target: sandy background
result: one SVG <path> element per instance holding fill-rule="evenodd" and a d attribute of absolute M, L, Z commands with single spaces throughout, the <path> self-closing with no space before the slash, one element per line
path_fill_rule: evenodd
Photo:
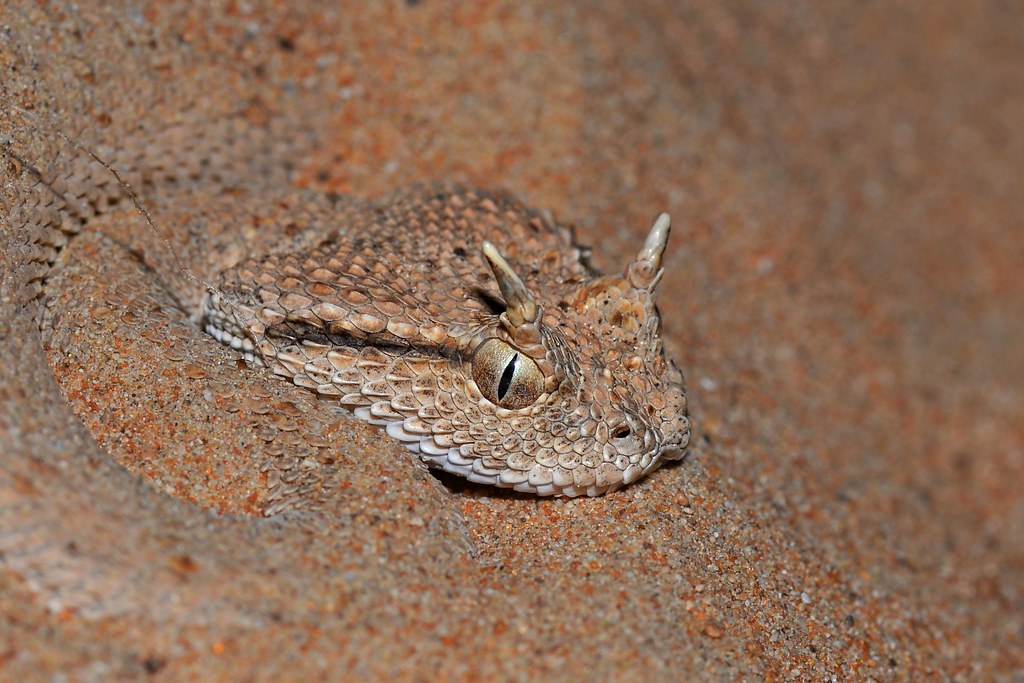
<path fill-rule="evenodd" d="M 686 2 L 446 3 L 425 0 L 400 3 L 229 3 L 6 3 L 0 11 L 0 131 L 14 152 L 61 192 L 58 199 L 10 156 L 0 170 L 0 679 L 175 680 L 389 679 L 394 680 L 1024 680 L 1024 315 L 1024 187 L 1024 8 L 1014 3 L 803 4 Z M 562 502 L 499 493 L 432 476 L 396 444 L 217 347 L 189 321 L 201 288 L 186 283 L 103 169 L 62 143 L 45 120 L 95 148 L 137 187 L 187 264 L 202 276 L 323 216 L 330 192 L 367 200 L 410 182 L 445 179 L 507 190 L 571 223 L 602 269 L 618 268 L 663 209 L 675 219 L 660 295 L 667 346 L 688 377 L 696 439 L 687 460 L 608 498 Z"/>

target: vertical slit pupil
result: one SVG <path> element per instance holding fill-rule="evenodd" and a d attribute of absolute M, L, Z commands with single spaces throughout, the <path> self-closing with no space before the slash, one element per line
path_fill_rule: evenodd
<path fill-rule="evenodd" d="M 511 385 L 514 374 L 516 363 L 518 359 L 518 354 L 515 354 L 504 369 L 498 384 L 497 394 L 499 401 L 503 399 L 507 393 Z"/>

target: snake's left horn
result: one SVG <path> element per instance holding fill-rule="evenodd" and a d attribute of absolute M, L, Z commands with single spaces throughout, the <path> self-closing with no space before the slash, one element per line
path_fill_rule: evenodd
<path fill-rule="evenodd" d="M 519 277 L 493 244 L 485 241 L 482 246 L 482 251 L 492 270 L 506 305 L 505 315 L 511 324 L 515 327 L 536 322 L 539 315 L 539 309 L 533 296 Z"/>

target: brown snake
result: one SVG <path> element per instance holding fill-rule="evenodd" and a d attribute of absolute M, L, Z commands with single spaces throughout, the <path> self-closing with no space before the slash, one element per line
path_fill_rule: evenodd
<path fill-rule="evenodd" d="M 670 227 L 668 214 L 659 215 L 637 256 L 617 275 L 597 276 L 583 263 L 583 251 L 573 243 L 572 232 L 510 197 L 453 186 L 415 187 L 343 216 L 343 226 L 300 250 L 241 261 L 216 285 L 201 281 L 179 262 L 172 246 L 165 240 L 182 272 L 209 290 L 201 305 L 201 325 L 212 337 L 289 380 L 336 402 L 362 420 L 381 427 L 429 465 L 476 482 L 546 496 L 597 496 L 630 484 L 669 460 L 682 459 L 691 436 L 682 374 L 665 355 L 654 297 Z M 107 168 L 156 233 L 150 213 L 113 167 L 58 129 L 57 135 Z"/>
<path fill-rule="evenodd" d="M 311 249 L 245 261 L 225 274 L 222 284 L 203 301 L 203 326 L 213 337 L 303 387 L 332 398 L 361 419 L 382 427 L 430 465 L 477 482 L 543 495 L 596 496 L 630 484 L 669 460 L 683 457 L 690 435 L 682 374 L 665 355 L 653 296 L 670 227 L 668 214 L 659 216 L 638 255 L 618 275 L 594 276 L 586 267 L 569 231 L 510 198 L 454 187 L 409 190 L 355 219 Z"/>

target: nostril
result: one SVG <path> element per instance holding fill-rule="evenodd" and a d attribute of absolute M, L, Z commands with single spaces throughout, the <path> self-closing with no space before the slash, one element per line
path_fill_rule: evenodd
<path fill-rule="evenodd" d="M 631 433 L 631 428 L 627 425 L 621 425 L 615 429 L 612 433 L 612 438 L 617 439 L 622 439 L 627 438 Z"/>

